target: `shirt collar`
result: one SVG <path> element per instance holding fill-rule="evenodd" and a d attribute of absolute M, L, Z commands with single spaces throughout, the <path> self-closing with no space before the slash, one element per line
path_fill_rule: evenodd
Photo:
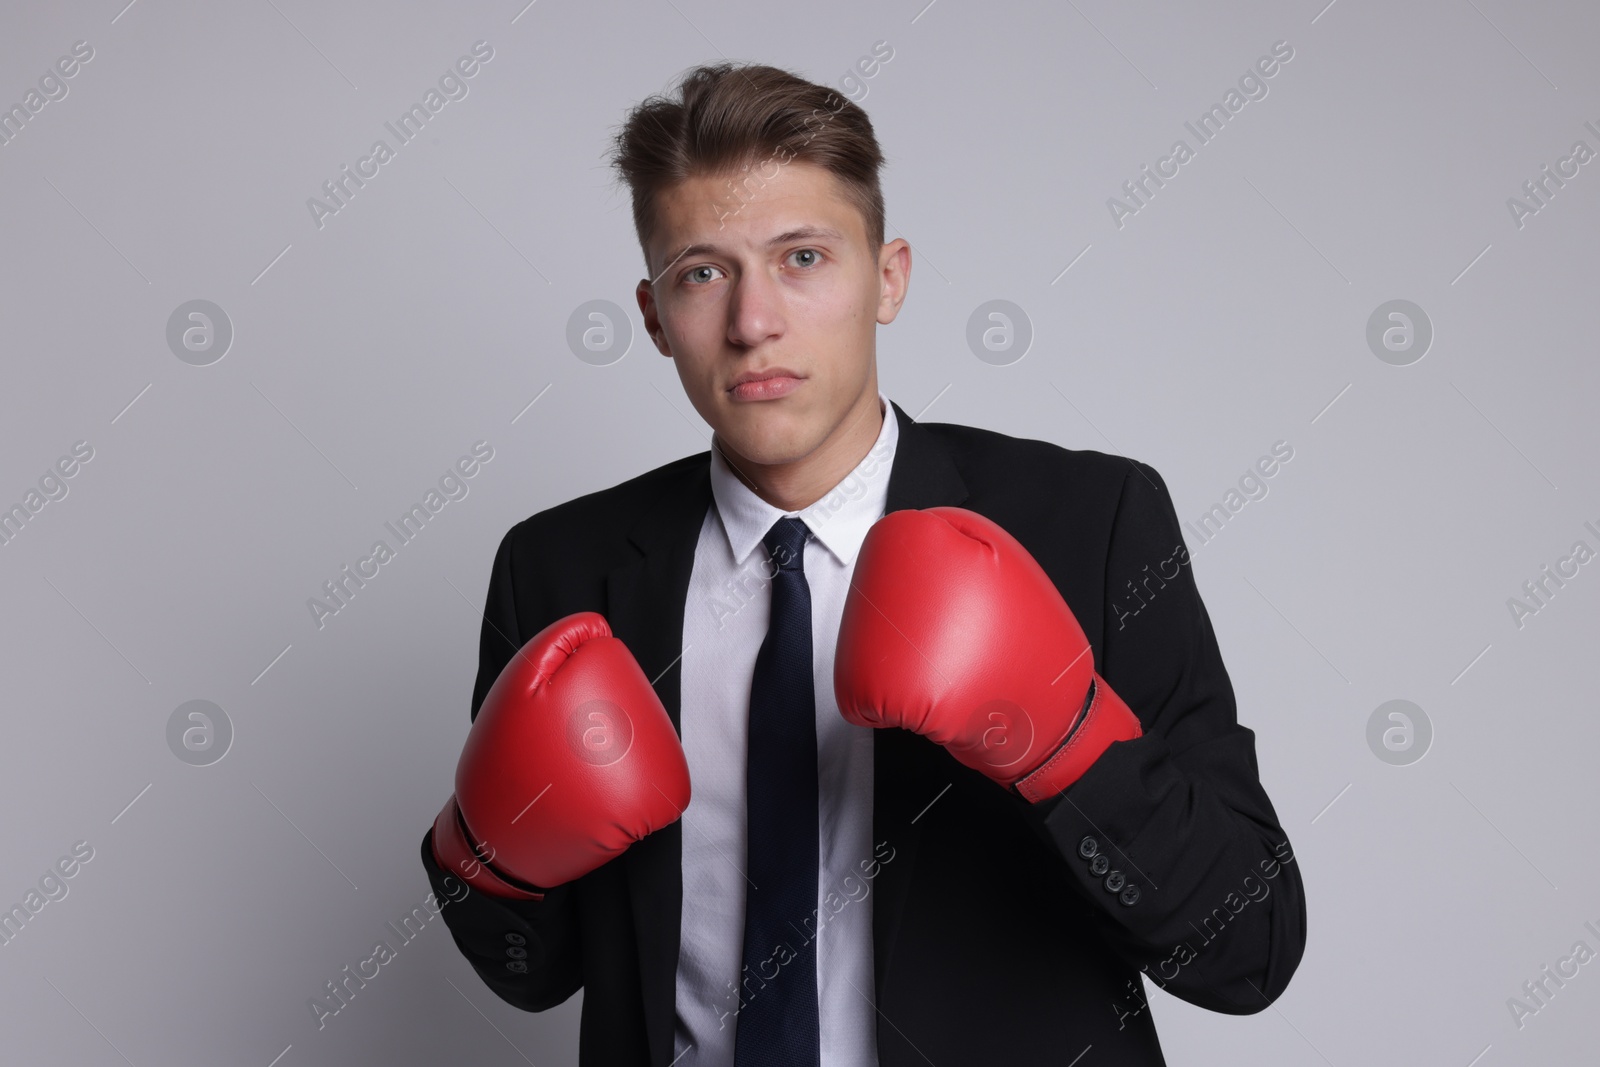
<path fill-rule="evenodd" d="M 886 395 L 881 390 L 878 395 L 883 418 L 878 438 L 858 465 L 815 503 L 797 512 L 786 512 L 760 498 L 736 476 L 718 448 L 711 448 L 710 480 L 715 505 L 735 563 L 743 564 L 780 517 L 799 516 L 822 545 L 847 568 L 852 564 L 870 527 L 883 515 L 886 505 L 890 472 L 899 435 L 896 414 Z"/>

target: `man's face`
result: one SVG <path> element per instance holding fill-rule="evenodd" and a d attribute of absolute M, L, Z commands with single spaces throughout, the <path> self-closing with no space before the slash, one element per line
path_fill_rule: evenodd
<path fill-rule="evenodd" d="M 876 324 L 892 322 L 905 296 L 910 250 L 903 240 L 870 248 L 863 219 L 830 171 L 812 164 L 792 161 L 757 189 L 754 184 L 737 199 L 726 174 L 691 178 L 658 194 L 658 227 L 647 254 L 654 280 L 640 281 L 637 294 L 646 325 L 660 352 L 673 359 L 689 401 L 712 428 L 724 450 L 759 465 L 791 464 L 850 431 L 855 422 L 877 411 Z M 747 376 L 781 373 L 762 383 L 742 383 Z"/>

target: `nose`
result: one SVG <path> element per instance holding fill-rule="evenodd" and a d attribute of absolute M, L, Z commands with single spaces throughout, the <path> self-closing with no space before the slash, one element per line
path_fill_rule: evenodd
<path fill-rule="evenodd" d="M 759 271 L 743 271 L 732 286 L 728 309 L 728 338 L 731 343 L 743 347 L 754 347 L 781 334 L 784 322 L 781 292 L 775 280 L 769 274 Z"/>

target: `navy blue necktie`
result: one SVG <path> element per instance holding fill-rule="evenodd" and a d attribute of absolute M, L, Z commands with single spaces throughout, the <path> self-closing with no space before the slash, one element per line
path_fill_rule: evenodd
<path fill-rule="evenodd" d="M 747 875 L 741 1000 L 735 1031 L 735 1067 L 819 1067 L 820 1056 L 816 958 L 816 917 L 819 856 L 818 794 L 810 591 L 803 570 L 803 551 L 811 532 L 799 518 L 780 518 L 764 539 L 773 567 L 770 625 L 757 656 L 752 682 L 747 752 Z"/>

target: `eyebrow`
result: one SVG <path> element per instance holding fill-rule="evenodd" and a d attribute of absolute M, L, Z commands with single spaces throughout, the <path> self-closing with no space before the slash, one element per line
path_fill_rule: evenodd
<path fill-rule="evenodd" d="M 802 226 L 777 235 L 765 242 L 768 248 L 799 241 L 827 239 L 837 241 L 844 241 L 844 235 L 835 229 L 816 226 Z M 686 257 L 722 251 L 719 246 L 710 242 L 700 242 L 688 246 L 678 253 L 661 272 L 662 275 L 680 260 Z"/>

